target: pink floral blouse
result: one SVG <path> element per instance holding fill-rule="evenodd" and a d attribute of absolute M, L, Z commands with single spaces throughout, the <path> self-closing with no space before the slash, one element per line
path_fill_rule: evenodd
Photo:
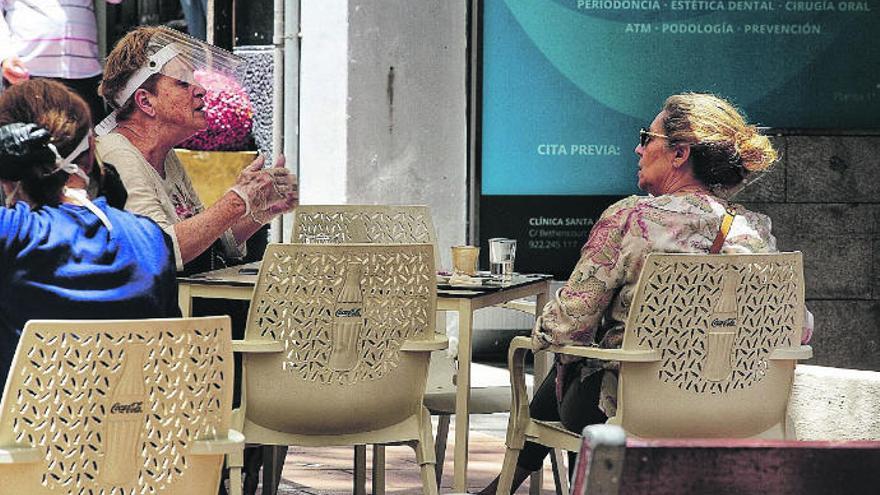
<path fill-rule="evenodd" d="M 686 253 L 707 253 L 718 231 L 727 204 L 725 200 L 704 193 L 690 193 L 681 195 L 633 196 L 623 199 L 605 210 L 594 226 L 568 282 L 558 290 L 545 307 L 535 327 L 535 338 L 553 344 L 597 345 L 604 348 L 619 348 L 622 342 L 624 325 L 644 259 L 649 252 Z M 722 249 L 723 253 L 759 253 L 776 251 L 775 239 L 771 233 L 771 223 L 768 217 L 736 205 L 737 214 Z M 603 384 L 602 405 L 607 414 L 613 415 L 613 397 L 617 386 L 606 379 Z M 602 368 L 615 369 L 616 363 L 586 360 L 580 371 L 583 378 Z"/>
<path fill-rule="evenodd" d="M 596 343 L 603 347 L 620 347 L 622 331 L 644 259 L 649 252 L 686 253 L 707 253 L 718 231 L 727 202 L 707 194 L 696 193 L 653 197 L 632 196 L 619 201 L 607 209 L 593 227 L 588 240 L 581 250 L 581 256 L 568 281 L 544 308 L 540 330 L 550 343 L 588 345 Z M 749 211 L 737 205 L 737 214 L 721 251 L 727 253 L 759 253 L 776 251 L 775 239 L 771 233 L 771 220 L 765 215 Z M 594 339 L 600 328 L 608 330 L 598 342 Z"/>

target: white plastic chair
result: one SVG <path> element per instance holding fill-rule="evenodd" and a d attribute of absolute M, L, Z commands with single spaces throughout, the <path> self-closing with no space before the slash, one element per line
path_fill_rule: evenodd
<path fill-rule="evenodd" d="M 248 442 L 270 445 L 329 446 L 404 443 L 413 446 L 421 472 L 424 494 L 437 494 L 434 451 L 429 414 L 423 403 L 428 367 L 432 351 L 444 349 L 448 344 L 446 336 L 433 333 L 436 314 L 436 289 L 433 246 L 429 244 L 271 244 L 265 252 L 250 308 L 244 341 L 234 343 L 236 352 L 243 352 L 242 401 L 235 420 Z M 240 473 L 244 458 L 237 454 L 229 459 L 232 494 L 240 494 Z"/>
<path fill-rule="evenodd" d="M 620 350 L 578 346 L 551 346 L 551 352 L 620 362 L 616 415 L 607 422 L 623 426 L 628 435 L 643 437 L 732 437 L 795 438 L 786 410 L 797 360 L 812 357 L 811 347 L 800 345 L 804 306 L 804 285 L 801 253 L 725 255 L 673 254 L 652 253 L 647 256 L 635 292 Z M 581 437 L 556 423 L 530 419 L 523 375 L 524 357 L 532 349 L 530 339 L 519 337 L 512 342 L 509 353 L 513 398 L 504 463 L 497 493 L 508 494 L 518 454 L 526 440 L 577 452 Z"/>
<path fill-rule="evenodd" d="M 291 238 L 294 242 L 367 243 L 431 243 L 435 248 L 435 265 L 439 270 L 440 264 L 435 231 L 429 207 L 424 205 L 301 205 L 295 210 Z M 437 484 L 441 479 L 451 416 L 455 410 L 455 387 L 456 363 L 452 356 L 457 349 L 450 349 L 451 352 L 435 352 L 432 358 L 425 403 L 431 413 L 439 416 L 439 420 L 435 445 L 437 461 Z M 508 411 L 510 404 L 510 387 L 506 384 L 501 386 L 491 385 L 472 389 L 469 407 L 472 414 L 488 414 Z M 380 462 L 374 464 L 374 491 L 381 494 L 382 474 L 380 465 L 383 454 L 380 447 L 373 457 Z M 476 376 L 483 365 L 472 363 L 472 376 Z M 363 460 L 366 456 L 362 453 L 355 456 Z"/>
<path fill-rule="evenodd" d="M 230 320 L 225 317 L 174 319 L 80 321 L 29 321 L 23 330 L 0 404 L 0 493 L 21 495 L 146 493 L 215 495 L 218 491 L 224 454 L 240 453 L 244 443 L 241 434 L 230 430 L 232 387 L 232 361 Z"/>

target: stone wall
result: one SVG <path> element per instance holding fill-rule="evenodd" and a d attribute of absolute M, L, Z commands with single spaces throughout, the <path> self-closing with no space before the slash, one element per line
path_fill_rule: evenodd
<path fill-rule="evenodd" d="M 800 251 L 804 254 L 807 305 L 815 316 L 814 357 L 808 364 L 880 370 L 880 226 L 880 155 L 876 152 L 880 139 L 876 136 L 784 136 L 774 140 L 782 156 L 780 164 L 757 184 L 743 192 L 735 200 L 752 209 L 771 216 L 779 250 Z"/>
<path fill-rule="evenodd" d="M 243 46 L 235 48 L 234 53 L 246 59 L 246 66 L 243 83 L 254 108 L 253 134 L 258 151 L 267 156 L 272 156 L 272 137 L 273 79 L 274 70 L 272 46 Z"/>

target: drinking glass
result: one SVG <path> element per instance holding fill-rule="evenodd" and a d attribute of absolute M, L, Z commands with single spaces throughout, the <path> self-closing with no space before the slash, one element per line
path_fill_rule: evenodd
<path fill-rule="evenodd" d="M 453 246 L 452 249 L 453 273 L 462 274 L 470 276 L 475 276 L 477 271 L 477 263 L 479 255 L 479 247 L 473 246 Z"/>
<path fill-rule="evenodd" d="M 513 275 L 517 241 L 515 239 L 501 238 L 493 238 L 489 240 L 489 252 L 490 272 L 493 276 L 501 278 L 503 280 L 510 280 Z"/>

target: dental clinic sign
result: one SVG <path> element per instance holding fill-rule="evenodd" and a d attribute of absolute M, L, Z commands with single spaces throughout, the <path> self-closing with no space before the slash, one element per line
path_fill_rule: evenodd
<path fill-rule="evenodd" d="M 537 246 L 571 245 L 571 238 L 529 237 L 528 218 L 594 217 L 615 199 L 636 192 L 637 156 L 633 153 L 639 128 L 651 122 L 666 96 L 683 91 L 710 91 L 731 99 L 760 125 L 781 129 L 880 130 L 880 47 L 875 34 L 880 31 L 880 0 L 843 1 L 773 0 L 482 0 L 482 76 L 479 228 L 481 241 L 496 236 L 519 238 L 517 269 L 567 274 L 577 257 L 577 248 L 543 253 L 527 251 L 530 239 Z M 530 265 L 530 259 L 543 259 L 547 265 Z"/>

